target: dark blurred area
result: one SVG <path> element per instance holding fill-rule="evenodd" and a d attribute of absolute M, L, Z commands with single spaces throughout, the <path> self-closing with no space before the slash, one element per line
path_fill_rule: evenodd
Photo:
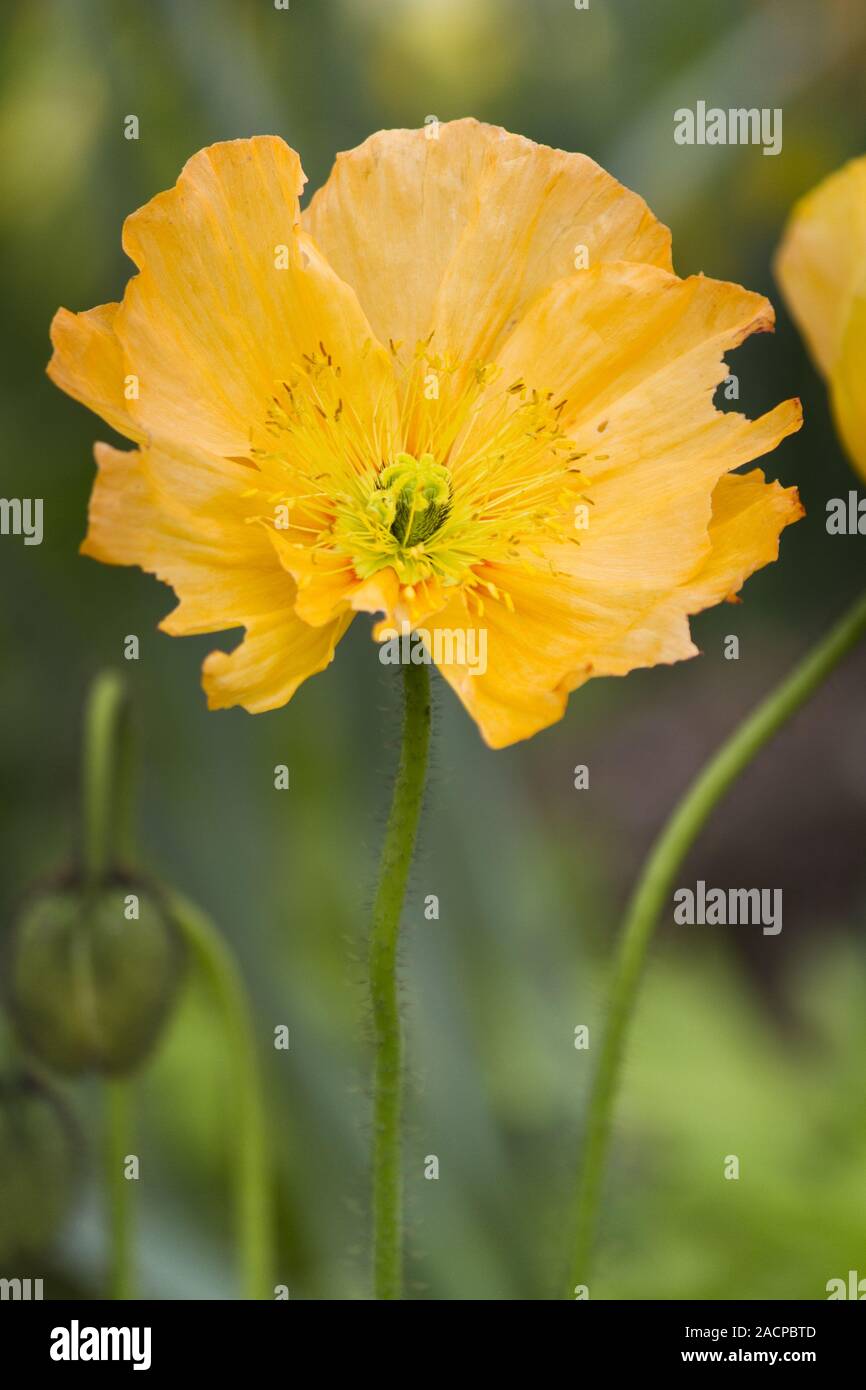
<path fill-rule="evenodd" d="M 863 538 L 826 535 L 825 502 L 857 485 L 834 435 L 825 393 L 772 283 L 770 261 L 792 201 L 866 145 L 866 6 L 860 1 L 593 0 L 585 12 L 562 0 L 299 0 L 283 12 L 269 0 L 5 0 L 0 84 L 3 496 L 45 498 L 44 544 L 0 537 L 2 917 L 6 925 L 30 883 L 66 862 L 77 840 L 80 714 L 88 682 L 103 667 L 122 665 L 133 691 L 140 759 L 138 837 L 141 867 L 178 885 L 212 911 L 237 954 L 255 1004 L 275 1148 L 280 1279 L 297 1299 L 367 1297 L 368 1036 L 363 968 L 367 921 L 399 727 L 399 681 L 377 661 L 366 618 L 355 623 L 332 665 L 275 714 L 207 713 L 198 668 L 217 638 L 175 640 L 155 631 L 173 598 L 155 579 L 78 557 L 93 474 L 92 445 L 111 431 L 47 382 L 48 323 L 59 304 L 77 310 L 119 298 L 132 268 L 119 247 L 122 218 L 175 180 L 186 158 L 213 140 L 276 132 L 299 151 L 313 191 L 327 176 L 334 155 L 380 128 L 474 115 L 564 149 L 585 151 L 642 194 L 673 231 L 676 270 L 735 280 L 771 296 L 779 326 L 730 357 L 747 414 L 799 394 L 807 424 L 760 466 L 801 491 L 808 517 L 783 535 L 780 562 L 748 581 L 742 601 L 694 620 L 700 659 L 579 690 L 561 724 L 510 751 L 490 752 L 449 690 L 436 679 L 434 773 L 404 921 L 403 963 L 411 1071 L 406 1155 L 411 1297 L 433 1299 L 546 1298 L 561 1275 L 562 1215 L 576 1161 L 592 1054 L 573 1048 L 578 1023 L 600 1039 L 607 971 L 626 896 L 646 849 L 689 778 L 741 717 L 833 622 L 863 582 Z M 784 931 L 663 925 L 643 993 L 618 1113 L 595 1298 L 822 1298 L 827 1280 L 866 1267 L 864 1074 L 866 967 L 866 652 L 850 660 L 741 781 L 702 836 L 679 881 L 784 889 Z M 170 1035 L 138 1083 L 141 1283 L 152 1298 L 221 1298 L 235 1295 L 228 1198 L 231 1096 L 220 1021 L 193 976 Z M 27 1272 L 46 1275 L 46 1296 L 100 1297 L 104 1256 L 98 1085 L 65 1088 L 84 1138 L 80 1195 L 61 1237 Z M 675 146 L 673 111 L 697 102 L 784 109 L 784 148 Z M 291 766 L 291 792 L 273 791 L 274 764 Z M 273 1028 L 291 1027 L 291 1051 L 273 1051 Z M 141 637 L 139 662 L 123 661 L 125 635 Z M 740 1156 L 740 1181 L 722 1180 L 727 1154 Z M 440 921 L 424 920 L 426 894 L 440 896 Z M 574 765 L 589 765 L 590 789 L 574 790 Z M 439 1156 L 440 1181 L 424 1180 L 425 1155 Z M 739 635 L 740 660 L 724 659 L 724 636 Z M 124 139 L 126 115 L 139 116 L 140 139 Z"/>

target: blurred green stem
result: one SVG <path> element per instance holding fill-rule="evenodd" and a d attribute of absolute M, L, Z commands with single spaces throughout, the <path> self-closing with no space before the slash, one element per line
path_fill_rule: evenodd
<path fill-rule="evenodd" d="M 628 907 L 613 975 L 608 1017 L 590 1097 L 582 1161 L 573 1209 L 571 1277 L 566 1296 L 573 1299 L 577 1286 L 587 1285 L 610 1135 L 611 1117 L 623 1059 L 626 1036 L 648 948 L 659 913 L 672 887 L 674 875 L 717 803 L 765 744 L 798 710 L 866 632 L 866 597 L 862 598 L 788 676 L 730 736 L 688 789 L 657 840 L 645 864 Z"/>
<path fill-rule="evenodd" d="M 397 976 L 397 954 L 400 920 L 424 793 L 431 725 L 429 672 L 427 664 L 405 664 L 404 671 L 405 705 L 400 759 L 382 853 L 369 947 L 369 970 L 375 1044 L 372 1176 L 373 1249 L 374 1296 L 379 1300 L 399 1300 L 402 1292 L 403 1239 L 401 1119 L 403 1093 L 401 1024 Z"/>
<path fill-rule="evenodd" d="M 122 678 L 111 671 L 99 675 L 91 686 L 85 711 L 83 749 L 83 879 L 88 894 L 96 891 L 115 867 L 115 853 L 128 855 L 131 835 L 131 741 L 127 694 Z M 131 1107 L 130 1083 L 122 1079 L 105 1084 L 106 1143 L 105 1152 L 110 1234 L 109 1281 L 110 1298 L 123 1300 L 134 1296 L 132 1184 L 125 1176 L 125 1159 L 130 1149 Z"/>
<path fill-rule="evenodd" d="M 255 1046 L 255 1037 L 242 980 L 230 952 L 211 920 L 191 902 L 176 894 L 171 896 L 169 908 L 208 977 L 221 1006 L 235 1076 L 232 1091 L 237 1105 L 230 1118 L 236 1131 L 237 1230 L 243 1294 L 246 1299 L 269 1299 L 272 1295 L 272 1256 L 264 1109 Z M 113 672 L 100 675 L 91 688 L 85 716 L 83 784 L 84 880 L 87 891 L 94 892 L 116 866 L 116 857 L 130 857 L 131 785 L 131 741 L 127 697 L 123 680 Z M 129 1083 L 118 1080 L 106 1086 L 106 1154 L 111 1236 L 111 1297 L 129 1299 L 133 1289 L 131 1184 L 123 1172 L 130 1146 L 131 1106 Z"/>
<path fill-rule="evenodd" d="M 229 1092 L 232 1107 L 229 1112 L 237 1149 L 235 1166 L 236 1182 L 236 1204 L 235 1219 L 241 1271 L 242 1296 L 248 1300 L 264 1300 L 273 1297 L 273 1242 L 267 1152 L 266 1121 L 253 1024 L 244 986 L 235 961 L 214 923 L 200 908 L 178 893 L 170 894 L 169 911 L 185 937 L 218 999 L 225 1025 L 226 1048 L 234 1074 Z"/>
<path fill-rule="evenodd" d="M 88 697 L 84 722 L 83 805 L 82 809 L 84 830 L 83 867 L 86 886 L 91 889 L 99 885 L 114 866 L 114 855 L 128 856 L 131 831 L 131 741 L 127 694 L 122 678 L 113 672 L 106 672 L 95 678 Z"/>
<path fill-rule="evenodd" d="M 133 1215 L 130 1189 L 132 1185 L 125 1175 L 126 1160 L 130 1151 L 132 1098 L 131 1084 L 123 1080 L 107 1082 L 105 1086 L 106 1134 L 106 1158 L 111 1241 L 111 1251 L 109 1281 L 109 1297 L 115 1300 L 127 1300 L 133 1297 Z"/>

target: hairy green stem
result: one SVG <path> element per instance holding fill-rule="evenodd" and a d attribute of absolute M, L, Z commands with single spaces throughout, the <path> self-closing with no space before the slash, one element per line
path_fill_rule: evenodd
<path fill-rule="evenodd" d="M 405 704 L 401 753 L 383 848 L 369 944 L 369 975 L 375 1046 L 372 1175 L 373 1269 L 374 1296 L 380 1300 L 399 1300 L 402 1292 L 403 1241 L 401 1122 L 403 1091 L 401 1022 L 398 997 L 397 956 L 400 920 L 424 793 L 431 725 L 429 672 L 427 664 L 404 665 Z"/>
<path fill-rule="evenodd" d="M 168 908 L 209 981 L 220 1006 L 225 1026 L 225 1043 L 234 1077 L 229 1092 L 231 1099 L 231 1122 L 236 1144 L 235 1177 L 235 1225 L 239 1255 L 242 1295 L 246 1300 L 263 1300 L 273 1298 L 273 1238 L 266 1120 L 253 1023 L 242 980 L 233 957 L 214 923 L 199 907 L 178 893 L 170 894 Z"/>
<path fill-rule="evenodd" d="M 866 632 L 866 597 L 862 598 L 764 701 L 734 731 L 688 789 L 659 836 L 645 864 L 629 904 L 614 969 L 608 1017 L 590 1097 L 582 1161 L 573 1211 L 571 1277 L 566 1296 L 573 1299 L 579 1286 L 587 1286 L 610 1135 L 611 1117 L 618 1085 L 628 1027 L 632 1015 L 643 967 L 658 916 L 674 882 L 674 875 L 717 803 L 764 745 L 798 710 Z"/>
<path fill-rule="evenodd" d="M 93 681 L 85 710 L 83 748 L 83 876 L 86 892 L 95 893 L 115 866 L 115 854 L 128 854 L 131 835 L 131 741 L 127 693 L 121 676 L 107 671 Z M 130 1148 L 131 1116 L 130 1082 L 119 1080 L 107 1083 L 105 1099 L 106 1129 L 105 1153 L 110 1250 L 109 1257 L 109 1295 L 115 1299 L 129 1299 L 134 1295 L 132 1183 L 125 1178 L 124 1163 Z"/>

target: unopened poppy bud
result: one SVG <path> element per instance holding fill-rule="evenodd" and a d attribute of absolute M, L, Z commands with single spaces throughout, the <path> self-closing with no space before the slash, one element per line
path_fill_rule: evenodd
<path fill-rule="evenodd" d="M 53 1237 L 67 1214 L 74 1191 L 79 1149 L 75 1127 L 70 1114 L 50 1089 L 30 1078 L 0 1079 L 0 1266 L 6 1274 L 13 1272 L 12 1261 L 43 1249 Z"/>
<path fill-rule="evenodd" d="M 86 891 L 77 883 L 42 892 L 30 901 L 13 929 L 7 991 L 9 1010 L 22 1040 L 40 1060 L 59 1073 L 74 1074 L 90 1070 L 110 1075 L 126 1074 L 140 1064 L 154 1044 L 173 1003 L 182 972 L 183 950 L 180 935 L 152 892 L 137 883 L 126 881 Z"/>

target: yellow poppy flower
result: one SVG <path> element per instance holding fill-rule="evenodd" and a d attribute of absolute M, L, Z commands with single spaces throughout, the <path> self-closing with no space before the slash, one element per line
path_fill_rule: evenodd
<path fill-rule="evenodd" d="M 139 446 L 127 453 L 101 443 L 84 553 L 108 563 L 136 564 L 172 585 L 180 601 L 161 626 L 173 635 L 245 628 L 239 647 L 207 657 L 203 677 L 210 706 L 264 711 L 284 704 L 306 677 L 326 666 L 356 612 L 383 615 L 373 635 L 417 631 L 491 746 L 506 746 L 559 720 L 570 692 L 588 679 L 693 656 L 687 616 L 735 594 L 752 571 L 776 558 L 781 528 L 802 515 L 796 491 L 732 470 L 769 451 L 802 422 L 798 402 L 789 400 L 755 421 L 714 408 L 713 392 L 727 374 L 723 354 L 774 323 L 769 302 L 737 285 L 672 274 L 669 234 L 639 199 L 585 156 L 557 151 L 470 119 L 421 130 L 382 131 L 337 160 L 332 176 L 301 214 L 298 201 L 305 181 L 298 157 L 280 138 L 260 137 L 214 145 L 191 158 L 176 184 L 126 220 L 122 245 L 139 268 L 120 303 L 54 317 L 52 380 Z"/>
<path fill-rule="evenodd" d="M 840 436 L 859 472 L 866 478 L 866 156 L 852 161 L 826 179 L 795 206 L 776 258 L 776 274 L 793 316 L 805 338 L 817 366 L 828 381 L 832 406 Z"/>

